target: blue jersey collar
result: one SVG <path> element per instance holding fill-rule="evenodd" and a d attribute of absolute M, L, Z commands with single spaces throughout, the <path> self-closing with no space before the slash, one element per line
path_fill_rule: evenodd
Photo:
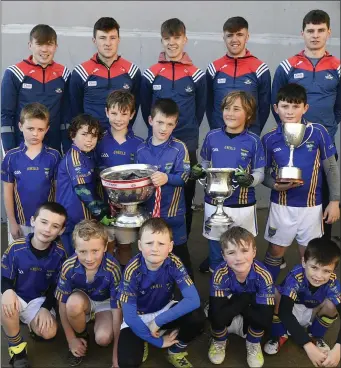
<path fill-rule="evenodd" d="M 221 127 L 221 129 L 226 136 L 228 136 L 228 134 L 225 129 L 226 129 L 226 126 L 225 125 Z M 247 127 L 246 129 L 245 129 L 238 135 L 245 135 L 248 131 Z"/>
<path fill-rule="evenodd" d="M 19 146 L 20 150 L 24 153 L 27 151 L 28 147 L 26 146 L 24 141 L 22 142 L 21 142 Z M 41 153 L 44 150 L 46 150 L 46 146 L 43 142 L 42 147 Z"/>
<path fill-rule="evenodd" d="M 140 257 L 141 263 L 140 269 L 141 273 L 146 275 L 151 270 L 148 270 L 145 260 L 142 254 L 143 253 L 140 253 Z M 168 256 L 164 261 L 163 263 L 157 271 L 158 271 L 162 268 L 164 268 L 169 265 L 170 261 L 170 259 Z"/>

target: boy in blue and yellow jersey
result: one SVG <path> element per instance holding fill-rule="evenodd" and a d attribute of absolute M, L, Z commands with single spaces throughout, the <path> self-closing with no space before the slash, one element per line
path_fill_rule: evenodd
<path fill-rule="evenodd" d="M 153 218 L 146 221 L 140 229 L 138 245 L 140 252 L 127 265 L 120 285 L 118 297 L 123 309 L 124 322 L 121 328 L 118 350 L 118 362 L 120 367 L 138 367 L 147 359 L 148 349 L 148 342 L 159 348 L 168 348 L 168 360 L 175 367 L 191 368 L 192 366 L 186 358 L 187 354 L 185 350 L 189 342 L 203 331 L 205 316 L 203 311 L 200 307 L 200 299 L 197 291 L 181 260 L 171 252 L 173 248 L 172 231 L 170 227 L 163 219 Z M 175 285 L 179 288 L 183 297 L 180 302 L 172 301 Z M 168 335 L 162 336 L 162 330 L 175 330 Z"/>
<path fill-rule="evenodd" d="M 1 180 L 3 181 L 4 199 L 4 203 L 9 224 L 8 233 L 10 242 L 28 234 L 32 231 L 30 224 L 31 218 L 34 214 L 37 208 L 45 202 L 54 200 L 54 190 L 57 168 L 61 158 L 58 151 L 43 144 L 43 140 L 49 128 L 49 111 L 45 106 L 39 103 L 29 103 L 21 110 L 19 128 L 24 137 L 24 142 L 18 147 L 8 151 L 2 163 L 1 170 Z"/>
<path fill-rule="evenodd" d="M 27 343 L 23 339 L 20 333 L 20 321 L 28 325 L 33 338 L 47 340 L 53 338 L 57 331 L 57 324 L 53 308 L 55 304 L 54 293 L 61 267 L 66 258 L 66 253 L 62 245 L 56 238 L 64 232 L 67 216 L 66 210 L 59 204 L 54 202 L 46 202 L 37 209 L 30 222 L 33 227 L 33 233 L 28 234 L 26 238 L 20 238 L 9 245 L 2 258 L 1 274 L 1 317 L 2 325 L 8 341 L 10 358 L 10 364 L 15 368 L 28 368 L 29 364 L 26 350 Z"/>
<path fill-rule="evenodd" d="M 187 40 L 185 24 L 179 18 L 171 18 L 162 23 L 161 28 L 161 40 L 163 51 L 160 53 L 158 62 L 145 71 L 141 79 L 141 110 L 143 118 L 151 135 L 151 129 L 149 125 L 149 118 L 152 107 L 159 98 L 169 98 L 175 101 L 179 108 L 179 116 L 178 123 L 174 131 L 173 136 L 185 143 L 189 152 L 190 161 L 191 167 L 197 163 L 197 152 L 199 137 L 199 128 L 202 122 L 204 116 L 206 104 L 206 81 L 204 72 L 194 65 L 188 54 L 184 50 Z M 189 179 L 184 188 L 185 196 L 187 236 L 189 235 L 191 229 L 192 217 L 192 203 L 195 193 L 196 182 Z"/>
<path fill-rule="evenodd" d="M 328 223 L 333 223 L 339 219 L 340 213 L 339 207 L 340 195 L 340 175 L 335 157 L 336 149 L 326 129 L 321 124 L 310 123 L 305 132 L 301 145 L 294 150 L 294 166 L 301 169 L 303 182 L 276 183 L 278 169 L 288 165 L 290 147 L 286 144 L 283 132 L 283 125 L 287 123 L 308 124 L 301 116 L 310 108 L 307 102 L 307 95 L 304 87 L 297 84 L 288 84 L 279 90 L 277 97 L 277 103 L 273 106 L 281 119 L 281 124 L 277 127 L 263 136 L 262 141 L 264 146 L 266 161 L 266 170 L 263 184 L 271 189 L 270 208 L 264 238 L 270 242 L 264 262 L 271 273 L 275 282 L 280 271 L 280 266 L 285 251 L 295 238 L 299 245 L 301 257 L 303 256 L 306 246 L 311 239 L 321 237 L 323 233 L 322 218 Z M 326 173 L 330 193 L 328 206 L 322 212 L 322 170 Z"/>
<path fill-rule="evenodd" d="M 254 98 L 249 94 L 243 91 L 236 91 L 228 94 L 223 100 L 221 106 L 225 126 L 211 131 L 206 135 L 201 152 L 202 161 L 201 165 L 206 168 L 238 168 L 242 170 L 234 176 L 239 186 L 234 191 L 231 197 L 224 201 L 224 210 L 233 220 L 235 226 L 241 226 L 256 236 L 258 232 L 256 208 L 255 186 L 262 182 L 264 177 L 264 151 L 259 136 L 249 131 L 250 124 L 254 119 L 256 112 L 256 103 Z M 212 271 L 223 261 L 219 241 L 221 232 L 205 227 L 205 222 L 216 210 L 214 199 L 206 194 L 205 199 L 205 217 L 203 229 L 203 236 L 209 239 L 209 263 L 205 260 L 200 267 L 200 271 L 205 272 Z"/>
<path fill-rule="evenodd" d="M 281 285 L 277 286 L 278 294 L 276 298 L 276 305 L 272 328 L 272 338 L 264 345 L 264 351 L 271 355 L 278 353 L 281 347 L 288 339 L 289 333 L 296 344 L 304 349 L 314 366 L 333 367 L 338 366 L 340 359 L 341 333 L 340 327 L 336 343 L 331 350 L 324 340 L 324 336 L 327 330 L 341 313 L 341 295 L 340 284 L 336 277 L 335 270 L 339 262 L 341 253 L 339 247 L 333 241 L 322 238 L 317 238 L 310 241 L 305 251 L 301 266 L 297 265 L 290 271 Z M 308 327 L 307 332 L 304 327 Z"/>
<path fill-rule="evenodd" d="M 87 114 L 82 114 L 73 119 L 69 128 L 69 134 L 73 144 L 60 163 L 58 170 L 56 194 L 56 201 L 64 206 L 68 213 L 68 219 L 65 232 L 62 237 L 63 244 L 69 257 L 74 251 L 72 244 L 72 232 L 76 224 L 83 219 L 95 218 L 101 220 L 105 217 L 109 210 L 108 206 L 102 201 L 97 193 L 96 185 L 97 183 L 95 167 L 95 159 L 94 150 L 98 140 L 101 136 L 101 128 L 98 120 Z"/>
<path fill-rule="evenodd" d="M 59 309 L 61 321 L 69 347 L 68 363 L 71 367 L 80 364 L 86 354 L 89 336 L 86 329 L 86 322 L 95 319 L 94 329 L 96 343 L 101 346 L 108 346 L 114 337 L 113 367 L 118 367 L 117 360 L 117 351 L 118 337 L 122 320 L 122 315 L 117 303 L 116 290 L 121 279 L 121 270 L 119 264 L 112 255 L 107 253 L 108 236 L 104 226 L 95 220 L 83 220 L 76 225 L 72 235 L 75 248 L 75 254 L 64 262 L 56 290 L 54 295 L 59 302 Z"/>
<path fill-rule="evenodd" d="M 190 257 L 187 245 L 186 218 L 186 210 L 184 194 L 184 187 L 187 180 L 190 169 L 189 155 L 185 144 L 171 135 L 177 124 L 179 115 L 179 110 L 177 105 L 172 99 L 158 99 L 152 109 L 149 123 L 152 128 L 153 135 L 146 142 L 141 144 L 137 151 L 137 163 L 148 164 L 153 165 L 158 167 L 158 171 L 151 176 L 151 180 L 156 187 L 161 187 L 160 217 L 166 220 L 172 229 L 174 240 L 174 247 L 173 252 L 181 259 L 190 275 L 193 279 L 193 274 Z M 156 197 L 154 195 L 147 203 L 147 207 L 151 212 L 154 207 Z"/>
<path fill-rule="evenodd" d="M 254 259 L 256 254 L 256 245 L 254 237 L 249 231 L 239 226 L 231 228 L 222 235 L 220 239 L 224 261 L 217 267 L 212 277 L 210 293 L 209 312 L 209 319 L 211 323 L 212 337 L 209 348 L 208 357 L 213 364 L 222 364 L 225 358 L 225 351 L 228 334 L 233 333 L 246 338 L 247 362 L 250 367 L 262 367 L 264 363 L 260 342 L 265 330 L 270 327 L 275 303 L 275 289 L 271 275 L 262 263 Z"/>
<path fill-rule="evenodd" d="M 103 137 L 98 143 L 95 150 L 98 164 L 98 169 L 102 170 L 109 167 L 120 165 L 131 164 L 135 163 L 135 159 L 137 148 L 143 141 L 143 139 L 135 135 L 131 129 L 129 129 L 129 123 L 136 113 L 135 108 L 135 98 L 130 92 L 123 90 L 118 90 L 109 94 L 106 101 L 106 114 L 109 120 L 110 128 L 105 131 Z"/>
<path fill-rule="evenodd" d="M 143 139 L 135 135 L 129 127 L 129 123 L 135 114 L 135 99 L 132 93 L 125 90 L 118 90 L 109 94 L 106 101 L 106 112 L 111 128 L 105 131 L 103 137 L 98 143 L 95 150 L 96 154 L 97 168 L 100 171 L 109 167 L 120 165 L 131 164 L 135 163 L 136 157 L 136 152 L 138 147 L 143 141 Z M 126 265 L 129 260 L 132 256 L 132 248 L 131 243 L 123 244 L 116 243 L 115 256 L 122 265 Z M 108 228 L 110 242 L 115 240 L 115 231 L 113 227 Z M 103 191 L 101 184 L 99 187 L 102 192 L 103 198 L 108 201 L 107 191 Z"/>

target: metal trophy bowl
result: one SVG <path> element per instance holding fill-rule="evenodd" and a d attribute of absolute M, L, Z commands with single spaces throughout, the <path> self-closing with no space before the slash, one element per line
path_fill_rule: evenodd
<path fill-rule="evenodd" d="M 209 168 L 205 170 L 206 174 L 206 181 L 204 184 L 199 180 L 200 184 L 204 185 L 205 193 L 216 201 L 217 208 L 214 214 L 209 217 L 205 222 L 205 231 L 208 235 L 211 233 L 214 237 L 219 238 L 221 234 L 225 232 L 234 222 L 232 218 L 226 214 L 223 208 L 224 201 L 232 195 L 234 191 L 238 186 L 233 184 L 233 177 L 235 172 L 240 169 L 228 168 Z"/>
<path fill-rule="evenodd" d="M 313 127 L 310 123 L 306 125 L 297 123 L 284 123 L 283 126 L 283 131 L 284 139 L 286 143 L 290 148 L 290 152 L 288 165 L 279 169 L 278 175 L 276 181 L 276 182 L 280 183 L 295 182 L 299 183 L 303 183 L 302 176 L 302 172 L 300 168 L 294 166 L 293 159 L 294 149 L 299 147 L 310 139 L 313 131 Z M 302 143 L 306 130 L 309 125 L 311 128 L 311 132 L 308 138 Z"/>
<path fill-rule="evenodd" d="M 146 220 L 150 218 L 150 214 L 143 210 L 138 205 L 148 200 L 153 195 L 155 188 L 150 178 L 153 173 L 157 171 L 157 166 L 142 164 L 128 164 L 126 165 L 120 165 L 108 168 L 104 170 L 100 173 L 101 182 L 107 193 L 112 204 L 123 206 L 116 218 L 114 225 L 115 229 L 115 236 L 119 235 L 122 239 L 116 239 L 121 243 L 125 243 L 129 242 L 125 233 L 131 236 L 135 239 L 134 232 L 128 231 L 124 232 L 123 230 L 139 228 Z"/>

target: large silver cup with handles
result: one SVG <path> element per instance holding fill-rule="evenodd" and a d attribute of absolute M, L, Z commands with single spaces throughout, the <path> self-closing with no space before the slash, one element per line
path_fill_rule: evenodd
<path fill-rule="evenodd" d="M 290 148 L 290 152 L 288 165 L 279 169 L 278 175 L 276 181 L 279 183 L 292 182 L 303 183 L 302 176 L 302 172 L 300 168 L 294 166 L 293 162 L 294 150 L 302 145 L 307 142 L 310 138 L 313 132 L 313 127 L 311 123 L 306 124 L 308 125 L 297 123 L 284 123 L 283 126 L 283 134 L 285 142 Z M 306 130 L 310 126 L 311 132 L 307 139 L 302 143 Z"/>
<path fill-rule="evenodd" d="M 136 240 L 137 234 L 136 229 L 140 227 L 145 221 L 151 217 L 151 214 L 142 209 L 139 205 L 151 198 L 155 190 L 150 177 L 153 173 L 157 171 L 157 166 L 142 164 L 128 164 L 111 167 L 101 171 L 100 176 L 102 184 L 106 191 L 113 206 L 123 207 L 116 216 L 116 221 L 112 224 L 114 236 L 120 244 L 130 243 Z"/>
<path fill-rule="evenodd" d="M 205 170 L 207 175 L 205 183 L 203 180 L 199 180 L 200 184 L 204 185 L 205 193 L 209 196 L 214 199 L 217 207 L 216 212 L 206 220 L 204 225 L 206 234 L 211 236 L 217 238 L 232 226 L 234 222 L 232 218 L 225 213 L 223 206 L 225 200 L 230 197 L 238 186 L 234 184 L 235 182 L 233 179 L 234 173 L 240 169 L 232 168 L 209 168 Z"/>

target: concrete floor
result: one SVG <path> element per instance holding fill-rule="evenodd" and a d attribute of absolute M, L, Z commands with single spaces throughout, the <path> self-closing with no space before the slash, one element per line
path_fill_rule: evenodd
<path fill-rule="evenodd" d="M 65 360 L 67 353 L 67 344 L 62 329 L 60 328 L 55 339 L 49 342 L 35 342 L 28 335 L 26 327 L 22 325 L 22 334 L 28 342 L 28 352 L 32 367 L 57 368 L 67 367 Z M 207 254 L 207 242 L 201 234 L 203 212 L 199 211 L 194 214 L 194 221 L 189 243 L 189 247 L 195 271 L 196 284 L 202 301 L 207 300 L 209 293 L 209 275 L 198 273 L 198 266 Z M 265 356 L 265 367 L 308 367 L 312 366 L 304 351 L 289 341 L 277 356 Z M 207 357 L 209 333 L 209 326 L 207 322 L 205 332 L 190 345 L 188 349 L 190 360 L 194 367 L 202 368 L 213 367 Z M 111 363 L 112 346 L 101 348 L 95 344 L 93 335 L 91 335 L 89 351 L 81 366 L 89 368 L 110 367 Z M 231 334 L 225 361 L 220 367 L 247 367 L 245 344 L 244 340 L 237 336 Z M 171 367 L 166 358 L 166 350 L 150 347 L 149 356 L 143 367 Z M 259 234 L 257 238 L 258 253 L 257 258 L 262 261 L 268 244 L 263 239 L 267 210 L 258 210 L 258 216 Z M 288 267 L 280 273 L 280 282 L 288 270 L 299 261 L 297 246 L 293 245 L 289 248 L 286 258 Z M 9 367 L 8 360 L 7 343 L 3 335 L 1 341 L 2 367 Z M 326 341 L 330 344 L 334 344 L 339 326 L 339 319 L 326 335 Z M 7 230 L 4 224 L 1 229 L 2 253 L 7 245 Z M 333 235 L 340 235 L 340 223 L 333 225 Z M 90 325 L 88 330 L 92 332 L 93 325 Z"/>

